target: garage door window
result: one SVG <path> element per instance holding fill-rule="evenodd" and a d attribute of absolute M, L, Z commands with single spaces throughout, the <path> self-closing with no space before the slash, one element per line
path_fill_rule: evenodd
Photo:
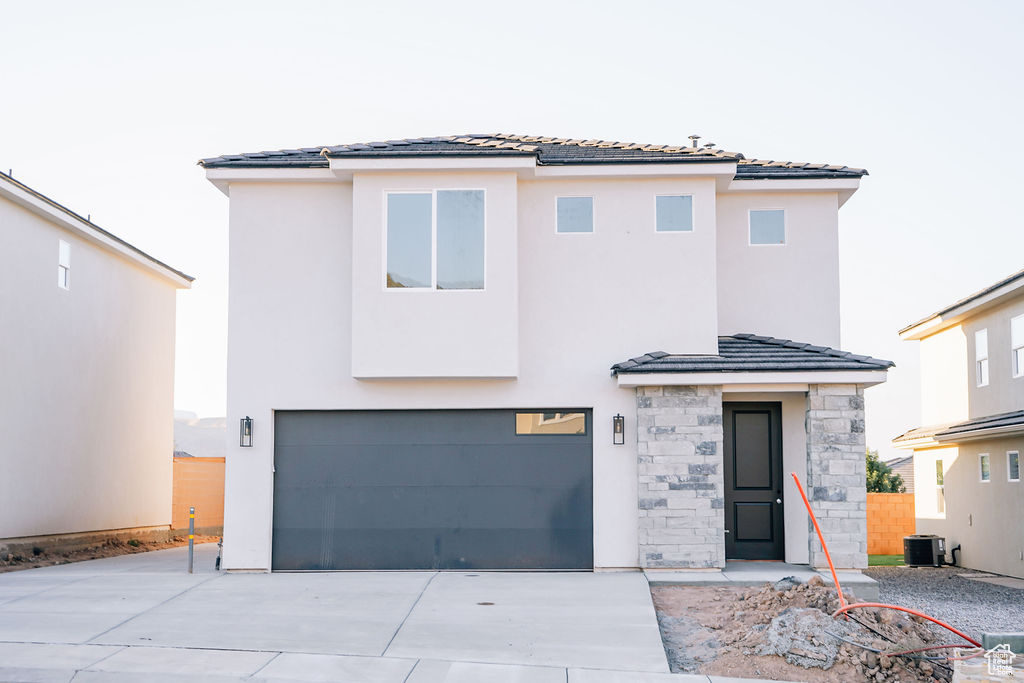
<path fill-rule="evenodd" d="M 430 192 L 391 192 L 387 194 L 386 243 L 386 287 L 390 289 L 479 290 L 484 288 L 485 252 L 484 190 L 438 190 Z"/>
<path fill-rule="evenodd" d="M 586 435 L 586 414 L 581 412 L 517 412 L 516 417 L 516 435 L 550 435 L 555 434 Z"/>

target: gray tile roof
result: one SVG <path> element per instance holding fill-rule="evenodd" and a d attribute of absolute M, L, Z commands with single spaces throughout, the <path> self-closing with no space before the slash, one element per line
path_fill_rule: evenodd
<path fill-rule="evenodd" d="M 926 322 L 943 316 L 962 306 L 969 304 L 976 300 L 1005 286 L 1015 283 L 1016 281 L 1024 279 L 1024 270 L 1020 270 L 1005 278 L 989 286 L 951 304 L 899 330 L 900 334 Z"/>
<path fill-rule="evenodd" d="M 662 352 L 653 352 L 612 366 L 612 374 L 645 373 L 743 372 L 830 371 L 865 370 L 886 370 L 894 365 L 891 361 L 853 354 L 826 347 L 749 334 L 736 334 L 718 337 L 718 355 L 675 355 Z"/>
<path fill-rule="evenodd" d="M 933 437 L 945 440 L 953 440 L 957 437 L 967 436 L 979 431 L 1019 426 L 1024 428 L 1024 410 L 1020 410 L 957 422 L 912 429 L 893 439 L 894 443 L 910 441 L 922 438 L 929 438 Z"/>
<path fill-rule="evenodd" d="M 736 179 L 860 177 L 867 174 L 867 170 L 838 165 L 751 159 L 739 153 L 730 152 L 707 146 L 694 147 L 504 134 L 477 134 L 469 135 L 417 138 L 223 155 L 200 160 L 200 165 L 209 168 L 260 168 L 327 167 L 331 158 L 405 158 L 451 156 L 515 156 L 536 158 L 538 165 L 669 163 L 716 162 L 737 163 Z"/>

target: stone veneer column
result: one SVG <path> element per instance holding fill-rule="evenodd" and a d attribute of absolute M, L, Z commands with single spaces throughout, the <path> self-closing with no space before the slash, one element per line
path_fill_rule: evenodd
<path fill-rule="evenodd" d="M 862 568 L 867 566 L 866 480 L 863 386 L 851 384 L 820 384 L 809 386 L 806 418 L 807 452 L 807 480 L 803 483 L 836 567 Z M 812 524 L 808 519 L 810 542 L 810 561 L 813 567 L 827 567 L 827 562 Z"/>
<path fill-rule="evenodd" d="M 639 565 L 644 568 L 700 568 L 725 567 L 724 516 L 722 388 L 718 386 L 685 386 L 681 387 L 640 387 L 636 389 L 637 403 L 639 528 Z"/>

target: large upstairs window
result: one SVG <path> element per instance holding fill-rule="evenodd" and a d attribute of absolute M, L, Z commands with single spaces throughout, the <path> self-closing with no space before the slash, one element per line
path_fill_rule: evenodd
<path fill-rule="evenodd" d="M 389 192 L 386 196 L 386 287 L 390 289 L 474 290 L 484 289 L 485 275 L 485 190 L 464 190 L 460 189 L 423 192 Z"/>
<path fill-rule="evenodd" d="M 982 329 L 975 332 L 975 356 L 976 382 L 978 387 L 988 386 L 989 382 L 989 367 L 988 340 L 987 329 Z"/>

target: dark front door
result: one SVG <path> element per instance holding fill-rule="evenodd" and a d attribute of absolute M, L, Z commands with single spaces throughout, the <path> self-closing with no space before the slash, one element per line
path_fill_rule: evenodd
<path fill-rule="evenodd" d="M 479 569 L 593 569 L 592 422 L 590 410 L 548 412 L 504 410 L 280 411 L 275 415 L 275 461 L 272 568 L 276 570 Z"/>
<path fill-rule="evenodd" d="M 725 549 L 727 559 L 783 560 L 784 556 L 782 488 L 782 466 L 781 405 L 777 403 L 727 403 L 723 405 L 724 429 L 725 527 Z"/>

